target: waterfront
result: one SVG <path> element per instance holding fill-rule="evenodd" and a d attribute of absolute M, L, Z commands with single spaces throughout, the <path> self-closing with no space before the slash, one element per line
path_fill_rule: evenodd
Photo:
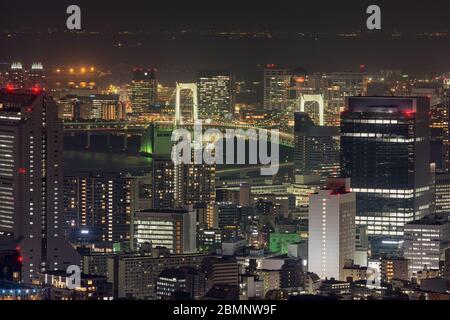
<path fill-rule="evenodd" d="M 72 175 L 78 172 L 94 172 L 98 174 L 102 174 L 114 172 L 129 173 L 135 175 L 139 175 L 151 171 L 152 167 L 152 158 L 139 154 L 139 140 L 135 137 L 129 140 L 129 148 L 126 152 L 121 149 L 120 144 L 115 140 L 120 140 L 120 136 L 111 138 L 112 148 L 105 148 L 106 137 L 102 136 L 93 136 L 91 146 L 88 150 L 83 147 L 84 140 L 66 136 L 65 140 L 64 163 L 65 175 Z M 283 170 L 290 168 L 289 164 L 285 164 L 292 161 L 292 150 L 282 146 L 280 148 L 280 158 L 281 166 Z M 234 166 L 226 166 L 222 165 L 217 167 L 219 176 L 233 176 L 244 170 L 240 170 Z M 260 167 L 255 166 L 255 171 Z"/>

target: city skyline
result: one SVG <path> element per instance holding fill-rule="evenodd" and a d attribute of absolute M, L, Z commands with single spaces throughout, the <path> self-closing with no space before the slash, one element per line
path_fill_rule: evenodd
<path fill-rule="evenodd" d="M 0 9 L 7 16 L 0 20 L 0 207 L 0 300 L 141 300 L 162 302 L 155 307 L 172 315 L 214 315 L 222 305 L 226 315 L 278 315 L 288 309 L 298 307 L 298 303 L 353 300 L 356 305 L 365 301 L 450 300 L 450 63 L 450 23 L 445 12 L 450 12 L 449 1 L 415 4 L 408 1 L 350 1 L 343 3 L 319 1 L 278 2 L 273 4 L 225 2 L 166 3 L 132 0 L 128 3 L 80 1 L 76 5 L 67 1 L 47 1 L 33 7 L 2 3 Z"/>

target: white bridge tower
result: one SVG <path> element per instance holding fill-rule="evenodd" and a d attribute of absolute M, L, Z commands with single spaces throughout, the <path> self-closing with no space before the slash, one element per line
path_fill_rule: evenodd
<path fill-rule="evenodd" d="M 180 96 L 181 90 L 189 90 L 192 92 L 193 102 L 193 122 L 195 123 L 198 119 L 198 99 L 197 84 L 195 83 L 178 83 L 177 81 L 176 86 L 176 92 L 175 115 L 175 126 L 184 124 L 183 123 L 182 114 L 180 104 Z"/>

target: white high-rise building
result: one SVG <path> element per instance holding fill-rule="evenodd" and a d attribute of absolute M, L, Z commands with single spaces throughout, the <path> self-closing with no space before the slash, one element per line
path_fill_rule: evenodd
<path fill-rule="evenodd" d="M 310 272 L 315 272 L 321 279 L 330 278 L 344 280 L 343 270 L 344 264 L 354 258 L 355 246 L 355 228 L 356 198 L 355 194 L 350 192 L 350 179 L 330 178 L 327 182 L 327 188 L 311 195 L 309 203 L 309 219 L 308 268 Z"/>
<path fill-rule="evenodd" d="M 171 253 L 177 254 L 190 253 L 196 252 L 196 213 L 191 209 L 149 209 L 135 212 L 134 222 L 134 226 L 132 234 L 132 239 L 135 245 L 139 248 L 146 244 L 156 247 L 160 246 L 169 249 Z"/>
<path fill-rule="evenodd" d="M 63 132 L 62 123 L 57 117 L 57 106 L 51 97 L 40 91 L 34 91 L 14 89 L 7 89 L 6 91 L 0 90 L 0 245 L 12 243 L 16 244 L 19 251 L 22 264 L 22 282 L 29 283 L 38 278 L 39 273 L 44 273 L 48 271 L 66 270 L 69 265 L 78 265 L 81 261 L 79 255 L 64 237 L 63 221 Z"/>
<path fill-rule="evenodd" d="M 444 251 L 446 247 L 450 242 L 450 222 L 445 219 L 437 219 L 432 216 L 429 216 L 406 224 L 404 228 L 404 258 L 409 260 L 408 269 L 409 277 L 414 276 L 418 272 L 424 270 L 425 266 L 429 270 L 435 270 L 439 269 L 439 263 L 441 259 L 443 260 Z"/>

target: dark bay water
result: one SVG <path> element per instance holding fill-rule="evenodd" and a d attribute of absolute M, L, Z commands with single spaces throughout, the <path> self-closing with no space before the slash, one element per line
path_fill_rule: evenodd
<path fill-rule="evenodd" d="M 64 149 L 64 171 L 65 175 L 72 175 L 81 172 L 89 172 L 102 174 L 109 173 L 129 173 L 137 175 L 151 171 L 152 167 L 152 158 L 142 155 L 138 152 L 139 148 L 139 139 L 135 137 L 129 139 L 127 152 L 123 150 L 123 138 L 115 136 L 111 136 L 111 148 L 108 148 L 106 142 L 106 136 L 92 136 L 91 141 L 91 147 L 87 149 L 85 147 L 86 141 L 84 137 L 66 137 Z M 284 163 L 292 161 L 292 149 L 290 149 L 280 146 L 280 163 Z M 217 168 L 218 172 L 224 169 L 233 169 L 239 167 L 234 165 L 230 166 L 219 165 Z M 236 175 L 235 170 L 230 170 L 229 175 Z M 248 165 L 243 166 L 248 168 Z M 229 174 L 223 173 L 225 175 Z"/>

